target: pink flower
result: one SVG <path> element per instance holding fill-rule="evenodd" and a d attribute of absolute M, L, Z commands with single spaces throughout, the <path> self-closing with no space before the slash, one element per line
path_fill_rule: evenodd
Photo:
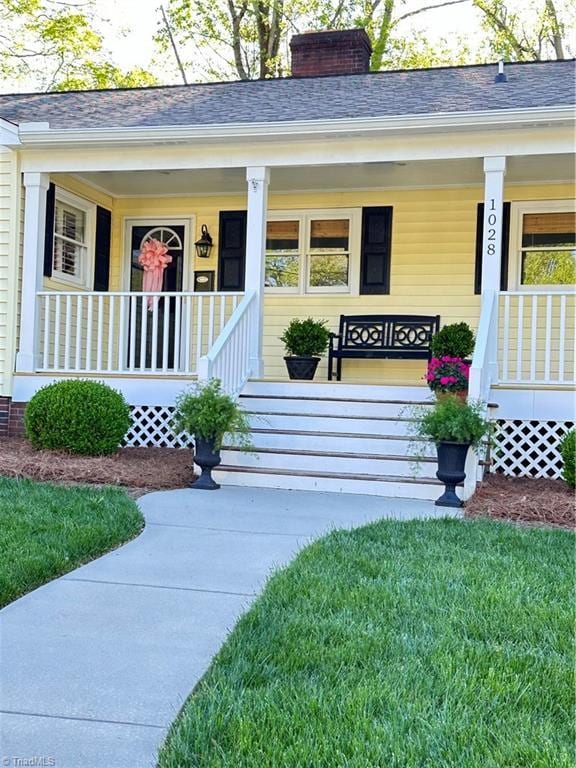
<path fill-rule="evenodd" d="M 442 385 L 446 385 L 450 383 L 450 379 L 453 377 L 443 376 L 440 378 L 440 382 Z"/>

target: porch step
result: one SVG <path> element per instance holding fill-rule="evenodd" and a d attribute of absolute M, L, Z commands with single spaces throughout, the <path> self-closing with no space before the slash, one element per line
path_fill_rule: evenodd
<path fill-rule="evenodd" d="M 229 485 L 332 492 L 432 500 L 436 499 L 440 494 L 442 486 L 438 481 L 430 479 L 417 480 L 404 477 L 350 473 L 340 473 L 316 471 L 312 472 L 264 467 L 260 468 L 221 465 L 215 475 L 218 482 Z"/>
<path fill-rule="evenodd" d="M 221 465 L 213 472 L 217 481 L 226 484 L 291 489 L 302 489 L 424 499 L 438 498 L 441 485 L 436 479 L 435 447 L 427 442 L 422 447 L 423 457 L 417 461 L 411 453 L 410 432 L 414 417 L 412 407 L 431 404 L 429 389 L 422 387 L 393 387 L 306 382 L 267 382 L 249 382 L 238 400 L 247 412 L 252 431 L 253 452 L 247 454 L 232 446 L 223 448 Z"/>
<path fill-rule="evenodd" d="M 281 432 L 273 429 L 252 428 L 252 441 L 260 448 L 281 448 L 288 445 L 292 449 L 302 452 L 311 450 L 325 453 L 336 452 L 375 455 L 413 456 L 409 437 L 405 435 L 378 434 L 370 435 L 365 432 L 312 432 L 304 430 L 285 429 Z M 425 448 L 424 454 L 431 457 L 435 457 L 435 448 L 431 442 L 417 448 Z"/>

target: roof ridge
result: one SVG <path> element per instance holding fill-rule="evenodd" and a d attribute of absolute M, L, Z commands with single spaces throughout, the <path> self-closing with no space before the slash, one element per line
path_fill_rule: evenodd
<path fill-rule="evenodd" d="M 6 93 L 0 93 L 0 100 L 5 98 L 61 96 L 84 94 L 121 93 L 200 88 L 229 85 L 248 86 L 258 83 L 271 83 L 299 81 L 312 81 L 322 79 L 340 79 L 356 77 L 376 77 L 395 74 L 434 72 L 450 70 L 461 70 L 479 68 L 498 67 L 498 61 L 454 65 L 443 65 L 432 67 L 386 69 L 364 73 L 325 74 L 305 77 L 284 77 L 263 79 L 210 81 L 185 84 L 169 84 L 116 88 L 88 89 L 82 89 L 62 91 L 37 91 Z M 558 65 L 576 62 L 576 58 L 530 61 L 505 62 L 505 67 L 528 66 L 539 66 L 549 64 Z"/>

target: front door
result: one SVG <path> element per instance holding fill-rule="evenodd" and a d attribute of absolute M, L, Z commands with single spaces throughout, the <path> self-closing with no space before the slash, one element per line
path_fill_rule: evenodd
<path fill-rule="evenodd" d="M 128 367 L 132 364 L 137 368 L 162 368 L 165 362 L 164 351 L 164 317 L 168 313 L 167 367 L 171 369 L 175 368 L 176 308 L 176 297 L 163 297 L 158 300 L 156 313 L 150 310 L 146 301 L 138 301 L 135 311 L 131 311 L 127 357 Z M 130 245 L 130 292 L 142 292 L 144 270 L 138 262 L 141 246 L 149 239 L 156 239 L 165 244 L 172 259 L 163 272 L 162 292 L 183 292 L 184 261 L 186 228 L 184 224 L 168 225 L 151 221 L 144 223 L 130 224 L 128 234 Z M 145 359 L 143 359 L 141 341 L 145 332 Z M 154 347 L 156 351 L 154 362 L 152 358 Z M 141 316 L 145 311 L 146 317 Z"/>

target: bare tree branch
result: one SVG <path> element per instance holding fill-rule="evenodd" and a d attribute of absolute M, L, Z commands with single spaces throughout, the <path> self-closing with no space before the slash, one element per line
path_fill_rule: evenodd
<path fill-rule="evenodd" d="M 442 8 L 448 6 L 470 2 L 470 0 L 448 0 L 437 4 L 425 6 L 421 8 L 413 10 L 404 14 L 396 18 L 395 24 L 406 19 L 420 14 L 427 11 Z"/>

